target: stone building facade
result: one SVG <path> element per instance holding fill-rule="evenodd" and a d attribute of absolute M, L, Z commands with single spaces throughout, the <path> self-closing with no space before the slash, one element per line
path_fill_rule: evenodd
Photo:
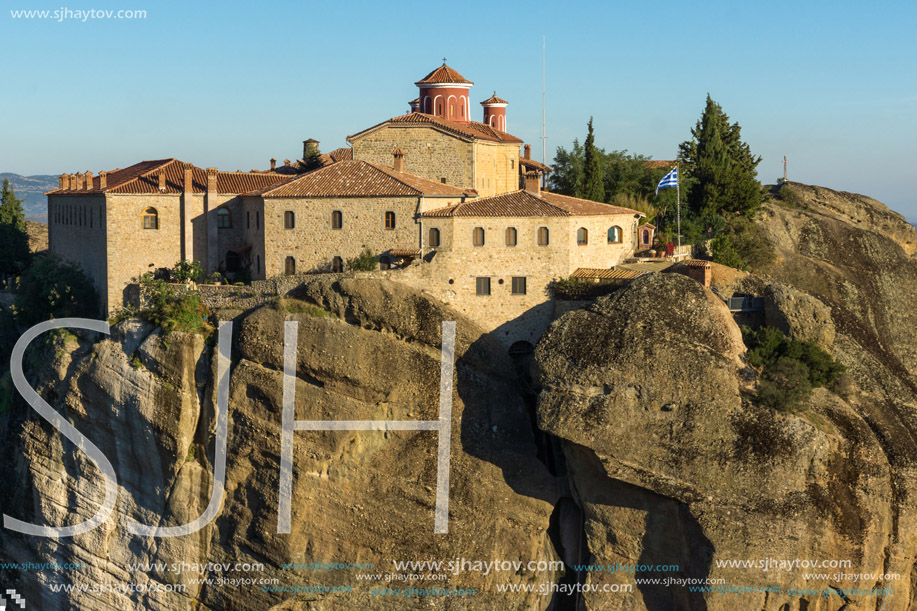
<path fill-rule="evenodd" d="M 51 250 L 81 265 L 97 286 L 107 313 L 123 306 L 126 286 L 144 273 L 185 260 L 197 260 L 206 272 L 242 273 L 259 280 L 306 273 L 341 271 L 345 262 L 367 249 L 378 258 L 379 267 L 455 306 L 509 346 L 522 341 L 533 345 L 556 314 L 547 289 L 552 281 L 584 268 L 604 270 L 623 262 L 637 247 L 640 212 L 541 191 L 541 178 L 552 169 L 531 159 L 529 145 L 520 153 L 521 140 L 505 132 L 507 102 L 495 95 L 483 102 L 484 123 L 470 119 L 470 82 L 444 64 L 416 83 L 421 91 L 408 114 L 390 119 L 348 137 L 349 146 L 321 156 L 317 140 L 304 140 L 304 159 L 279 165 L 272 158 L 269 171 L 225 172 L 168 159 L 146 162 L 94 176 L 90 172 L 60 176 L 60 188 L 48 193 Z"/>
<path fill-rule="evenodd" d="M 269 173 L 219 172 L 215 168 L 202 169 L 174 159 L 143 162 L 110 172 L 69 174 L 60 176 L 58 189 L 48 192 L 49 250 L 80 265 L 95 284 L 105 312 L 115 311 L 122 306 L 126 286 L 144 273 L 162 267 L 170 267 L 182 259 L 198 260 L 207 273 L 225 269 L 227 253 L 245 243 L 245 235 L 239 233 L 232 221 L 241 215 L 239 193 L 275 183 L 285 177 Z"/>
<path fill-rule="evenodd" d="M 642 212 L 540 191 L 538 180 L 532 180 L 527 189 L 489 198 L 469 200 L 462 204 L 431 211 L 424 215 L 424 243 L 433 255 L 428 260 L 398 272 L 400 278 L 454 306 L 509 347 L 517 342 L 535 344 L 555 315 L 548 287 L 555 279 L 570 277 L 578 268 L 611 268 L 633 254 L 637 225 Z"/>

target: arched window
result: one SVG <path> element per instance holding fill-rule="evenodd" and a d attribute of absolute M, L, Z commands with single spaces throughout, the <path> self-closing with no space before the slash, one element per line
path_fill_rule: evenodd
<path fill-rule="evenodd" d="M 649 244 L 650 240 L 649 233 L 649 231 L 645 229 L 643 231 L 643 240 L 644 244 Z"/>
<path fill-rule="evenodd" d="M 440 246 L 440 230 L 437 228 L 430 228 L 428 234 L 428 247 L 434 248 Z"/>
<path fill-rule="evenodd" d="M 506 246 L 517 246 L 517 230 L 513 227 L 508 227 L 505 232 L 505 242 Z"/>
<path fill-rule="evenodd" d="M 144 210 L 143 217 L 143 228 L 146 229 L 157 230 L 159 227 L 158 217 L 158 213 L 155 208 L 149 207 Z"/>
<path fill-rule="evenodd" d="M 577 231 L 577 245 L 584 245 L 588 244 L 588 230 L 585 228 L 579 228 Z"/>
<path fill-rule="evenodd" d="M 622 240 L 622 230 L 619 226 L 614 226 L 608 229 L 607 239 L 608 243 L 620 243 Z"/>
<path fill-rule="evenodd" d="M 480 227 L 476 227 L 473 231 L 473 246 L 480 247 L 484 245 L 485 238 L 485 234 L 484 229 Z"/>
<path fill-rule="evenodd" d="M 284 216 L 284 225 L 285 229 L 295 229 L 295 213 L 292 211 L 285 211 Z"/>
<path fill-rule="evenodd" d="M 395 230 L 395 213 L 392 211 L 386 211 L 384 216 L 385 222 L 385 229 L 390 230 Z"/>
<path fill-rule="evenodd" d="M 332 229 L 342 229 L 342 212 L 337 210 L 332 212 L 332 217 L 331 221 Z"/>
<path fill-rule="evenodd" d="M 450 118 L 454 117 L 455 115 L 455 107 L 454 103 L 450 103 Z"/>
<path fill-rule="evenodd" d="M 332 260 L 332 272 L 336 273 L 340 273 L 344 271 L 344 264 L 343 259 L 339 256 L 335 256 Z"/>
<path fill-rule="evenodd" d="M 225 208 L 221 208 L 217 214 L 217 227 L 222 229 L 225 228 L 232 228 L 232 223 L 231 214 L 229 210 Z"/>
<path fill-rule="evenodd" d="M 549 243 L 549 231 L 547 227 L 539 227 L 537 234 L 537 244 L 540 246 L 547 246 Z"/>
<path fill-rule="evenodd" d="M 285 275 L 294 275 L 296 272 L 296 265 L 295 260 L 292 256 L 288 256 L 285 260 L 284 271 Z"/>

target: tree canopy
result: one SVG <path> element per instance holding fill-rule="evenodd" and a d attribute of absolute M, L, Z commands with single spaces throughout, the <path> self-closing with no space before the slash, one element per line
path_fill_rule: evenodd
<path fill-rule="evenodd" d="M 2 187 L 2 202 L 0 202 L 0 274 L 16 275 L 27 266 L 30 254 L 24 214 L 20 199 L 15 196 L 13 189 L 8 180 L 4 179 Z"/>
<path fill-rule="evenodd" d="M 690 176 L 690 182 L 685 190 L 686 200 L 691 210 L 699 216 L 742 214 L 750 218 L 754 216 L 763 200 L 761 189 L 756 177 L 756 168 L 762 157 L 752 155 L 749 146 L 741 138 L 741 128 L 738 123 L 729 124 L 729 118 L 720 106 L 708 94 L 705 108 L 700 119 L 691 131 L 692 138 L 679 146 L 679 158 L 684 174 Z"/>
<path fill-rule="evenodd" d="M 601 202 L 605 201 L 604 177 L 602 152 L 596 148 L 593 127 L 593 118 L 590 117 L 587 127 L 587 135 L 584 146 L 584 162 L 583 177 L 580 197 L 591 200 Z"/>

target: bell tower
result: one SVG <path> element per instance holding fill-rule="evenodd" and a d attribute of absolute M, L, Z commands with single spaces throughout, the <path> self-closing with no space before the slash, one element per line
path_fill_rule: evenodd
<path fill-rule="evenodd" d="M 484 110 L 483 123 L 502 132 L 506 132 L 506 109 L 508 102 L 496 96 L 495 91 L 492 96 L 481 103 Z"/>
<path fill-rule="evenodd" d="M 461 123 L 470 123 L 469 90 L 473 84 L 453 69 L 447 66 L 444 59 L 442 66 L 438 67 L 421 80 L 415 83 L 419 87 L 418 112 L 436 116 L 444 119 Z"/>

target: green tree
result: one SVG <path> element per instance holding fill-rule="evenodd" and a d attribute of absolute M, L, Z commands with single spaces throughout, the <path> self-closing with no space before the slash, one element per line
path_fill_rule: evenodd
<path fill-rule="evenodd" d="M 300 165 L 300 173 L 306 173 L 323 167 L 321 155 L 318 151 L 311 151 L 302 161 Z"/>
<path fill-rule="evenodd" d="M 18 292 L 16 296 L 15 311 L 17 316 L 23 324 L 29 325 L 55 318 L 73 317 L 94 318 L 99 315 L 99 301 L 92 282 L 78 267 L 55 256 L 41 256 L 36 259 L 20 279 Z"/>
<path fill-rule="evenodd" d="M 21 200 L 15 196 L 13 189 L 8 180 L 4 178 L 2 186 L 2 202 L 0 202 L 0 274 L 6 274 L 15 275 L 24 270 L 28 263 L 30 254 L 24 214 Z"/>
<path fill-rule="evenodd" d="M 17 275 L 27 267 L 30 255 L 27 233 L 18 229 L 13 223 L 0 223 L 0 274 Z"/>
<path fill-rule="evenodd" d="M 25 216 L 22 206 L 22 200 L 16 197 L 8 179 L 4 179 L 2 186 L 2 203 L 0 203 L 0 224 L 11 224 L 21 231 L 26 232 Z"/>
<path fill-rule="evenodd" d="M 756 175 L 756 168 L 762 158 L 753 156 L 748 145 L 741 138 L 741 128 L 738 123 L 729 124 L 729 118 L 719 105 L 708 94 L 704 111 L 701 118 L 691 131 L 692 139 L 684 142 L 678 147 L 684 173 L 690 176 L 691 182 L 686 190 L 687 202 L 692 211 L 698 215 L 716 214 L 729 216 L 739 213 L 752 218 L 760 206 L 763 197 Z"/>
<path fill-rule="evenodd" d="M 577 196 L 586 199 L 601 202 L 605 202 L 605 194 L 603 170 L 604 152 L 596 148 L 593 127 L 593 120 L 591 116 L 587 126 L 587 136 L 584 146 L 584 165 L 582 186 L 578 190 Z"/>
<path fill-rule="evenodd" d="M 553 191 L 563 195 L 576 196 L 578 187 L 583 181 L 584 159 L 584 150 L 578 139 L 574 139 L 571 150 L 567 151 L 564 147 L 557 147 L 553 164 L 553 171 L 550 177 L 550 186 Z"/>

